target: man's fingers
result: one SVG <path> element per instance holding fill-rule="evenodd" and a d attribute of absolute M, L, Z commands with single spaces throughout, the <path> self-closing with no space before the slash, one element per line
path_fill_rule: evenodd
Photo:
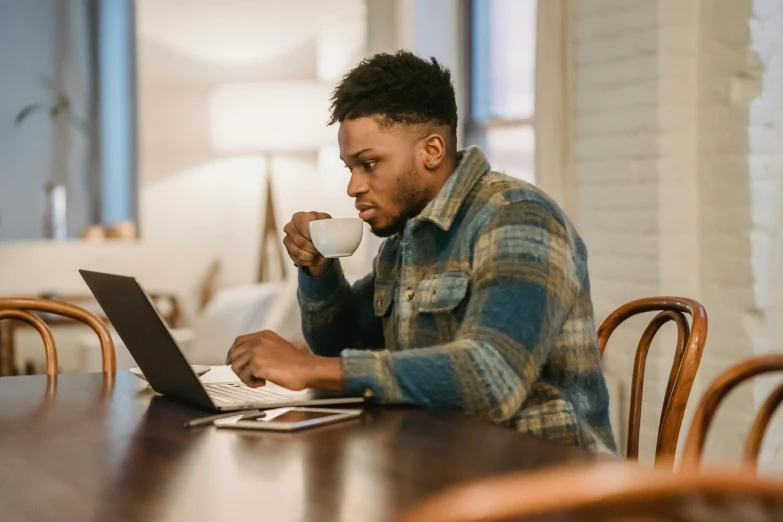
<path fill-rule="evenodd" d="M 266 380 L 253 377 L 253 381 L 247 385 L 253 388 L 261 387 L 266 385 Z"/>
<path fill-rule="evenodd" d="M 241 368 L 241 370 L 237 374 L 241 381 L 250 387 L 254 381 L 252 364 L 248 364 Z"/>
<path fill-rule="evenodd" d="M 271 330 L 263 330 L 263 331 L 259 333 L 265 338 L 271 340 L 284 340 L 280 335 L 275 332 Z"/>
<path fill-rule="evenodd" d="M 237 357 L 232 361 L 230 365 L 233 371 L 238 375 L 240 374 L 245 367 L 249 365 L 252 357 L 252 351 L 248 350 Z"/>
<path fill-rule="evenodd" d="M 303 213 L 298 214 L 298 219 L 294 219 L 292 222 L 298 234 L 302 236 L 309 241 L 312 240 L 310 232 L 310 222 L 324 218 L 319 218 L 319 215 L 324 215 L 314 211 Z"/>
<path fill-rule="evenodd" d="M 295 231 L 309 241 L 312 240 L 309 226 L 310 222 L 323 219 L 331 219 L 331 216 L 327 213 L 313 211 L 308 212 L 302 212 L 295 214 L 290 223 Z M 296 235 L 290 232 L 286 232 L 292 235 Z"/>
<path fill-rule="evenodd" d="M 298 261 L 300 265 L 305 266 L 315 265 L 321 256 L 319 255 L 315 255 L 309 252 L 303 250 L 294 244 L 286 245 L 290 255 L 294 260 Z"/>
<path fill-rule="evenodd" d="M 247 340 L 249 340 L 250 335 L 242 336 L 237 338 L 232 345 L 228 351 L 225 363 L 229 365 L 247 349 L 244 345 Z"/>
<path fill-rule="evenodd" d="M 314 244 L 309 240 L 300 235 L 289 235 L 290 240 L 300 249 L 305 251 L 316 256 L 320 254 Z"/>
<path fill-rule="evenodd" d="M 255 366 L 251 363 L 246 365 L 238 375 L 239 377 L 247 386 L 255 388 L 257 387 L 264 386 L 267 382 L 262 378 L 257 377 L 254 373 L 253 366 Z"/>
<path fill-rule="evenodd" d="M 285 236 L 283 243 L 288 253 L 292 260 L 298 263 L 314 263 L 316 259 L 320 257 L 320 254 L 316 251 L 315 253 L 301 249 L 290 236 Z"/>
<path fill-rule="evenodd" d="M 309 222 L 312 221 L 308 219 L 307 221 L 301 224 L 297 224 L 297 221 L 305 221 L 303 220 L 297 220 L 289 222 L 284 228 L 283 230 L 286 236 L 290 238 L 298 247 L 317 255 L 317 251 L 311 241 L 309 230 Z"/>
<path fill-rule="evenodd" d="M 288 222 L 284 227 L 283 232 L 286 234 L 290 235 L 296 232 L 296 230 L 295 226 L 293 222 Z"/>

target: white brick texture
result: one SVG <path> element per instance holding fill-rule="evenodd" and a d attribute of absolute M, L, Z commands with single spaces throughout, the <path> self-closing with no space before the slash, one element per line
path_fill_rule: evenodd
<path fill-rule="evenodd" d="M 754 0 L 750 30 L 754 59 L 751 71 L 733 82 L 732 96 L 736 99 L 751 98 L 747 133 L 749 146 L 748 169 L 750 183 L 751 219 L 751 234 L 754 313 L 745 318 L 750 331 L 754 355 L 783 351 L 783 222 L 780 209 L 783 198 L 783 0 Z M 783 415 L 778 415 L 769 428 L 762 451 L 762 466 L 783 471 Z M 778 376 L 757 380 L 753 389 L 757 408 L 782 378 Z"/>
<path fill-rule="evenodd" d="M 578 185 L 578 224 L 589 249 L 594 301 L 598 320 L 623 303 L 641 297 L 672 294 L 697 298 L 707 308 L 710 320 L 707 345 L 680 436 L 682 443 L 690 426 L 690 416 L 706 385 L 726 366 L 760 352 L 783 351 L 783 215 L 779 209 L 783 193 L 783 0 L 573 0 L 572 22 L 573 92 L 573 166 Z M 720 410 L 707 445 L 708 460 L 738 460 L 754 412 L 775 381 L 766 380 L 738 389 Z M 648 462 L 654 451 L 658 420 L 673 350 L 673 332 L 667 331 L 651 352 L 647 368 L 640 454 Z M 606 351 L 605 368 L 629 381 L 636 344 L 647 321 L 635 321 L 618 331 Z M 783 453 L 783 428 L 778 424 L 765 445 L 764 463 Z"/>
<path fill-rule="evenodd" d="M 659 294 L 658 253 L 660 246 L 657 218 L 659 206 L 656 163 L 658 155 L 657 33 L 658 19 L 656 2 L 614 2 L 574 1 L 573 40 L 574 72 L 573 159 L 578 188 L 577 200 L 579 225 L 589 250 L 594 303 L 598 320 L 623 303 L 639 297 Z M 635 333 L 645 326 L 638 321 L 631 321 L 615 333 L 604 358 L 606 369 L 628 382 L 636 344 Z M 644 431 L 654 431 L 656 416 L 646 404 Z M 626 427 L 615 425 L 615 432 L 621 440 Z M 625 21 L 632 18 L 639 22 L 630 28 Z M 643 446 L 647 448 L 649 436 L 645 432 Z"/>

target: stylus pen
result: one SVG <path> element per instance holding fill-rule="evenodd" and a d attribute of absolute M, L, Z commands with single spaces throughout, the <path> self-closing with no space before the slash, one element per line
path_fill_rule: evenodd
<path fill-rule="evenodd" d="M 191 420 L 184 423 L 184 427 L 188 428 L 201 426 L 211 424 L 214 420 L 231 417 L 242 415 L 255 414 L 261 414 L 256 417 L 260 417 L 265 415 L 265 413 L 257 409 L 245 410 L 208 416 Z"/>

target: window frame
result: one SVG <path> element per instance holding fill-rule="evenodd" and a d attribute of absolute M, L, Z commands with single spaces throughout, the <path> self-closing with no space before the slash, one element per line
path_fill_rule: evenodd
<path fill-rule="evenodd" d="M 474 41 L 476 37 L 475 24 L 476 14 L 481 11 L 476 7 L 478 2 L 482 2 L 486 0 L 462 0 L 463 6 L 464 33 L 467 37 L 464 41 L 465 71 L 469 71 L 465 83 L 467 93 L 466 100 L 468 101 L 465 119 L 463 126 L 466 144 L 478 146 L 488 155 L 487 138 L 488 131 L 493 129 L 515 127 L 530 127 L 535 141 L 536 131 L 534 123 L 535 117 L 535 112 L 529 117 L 519 118 L 521 117 L 505 118 L 491 117 L 484 119 L 475 119 L 476 89 L 475 78 L 477 73 L 474 61 Z M 535 181 L 535 167 L 532 174 Z M 535 0 L 537 4 L 542 0 Z"/>

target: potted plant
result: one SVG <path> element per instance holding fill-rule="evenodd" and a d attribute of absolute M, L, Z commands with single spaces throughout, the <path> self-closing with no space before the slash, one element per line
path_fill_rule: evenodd
<path fill-rule="evenodd" d="M 89 134 L 89 127 L 85 121 L 73 113 L 70 97 L 64 92 L 56 87 L 51 78 L 43 77 L 38 81 L 50 95 L 49 101 L 31 103 L 21 109 L 17 114 L 14 122 L 16 126 L 20 126 L 29 118 L 38 113 L 45 113 L 52 123 L 58 125 L 62 122 L 87 138 Z M 58 240 L 65 240 L 67 236 L 66 205 L 67 197 L 65 184 L 51 180 L 45 184 L 46 202 L 45 237 Z M 64 135 L 61 139 L 67 139 Z"/>

